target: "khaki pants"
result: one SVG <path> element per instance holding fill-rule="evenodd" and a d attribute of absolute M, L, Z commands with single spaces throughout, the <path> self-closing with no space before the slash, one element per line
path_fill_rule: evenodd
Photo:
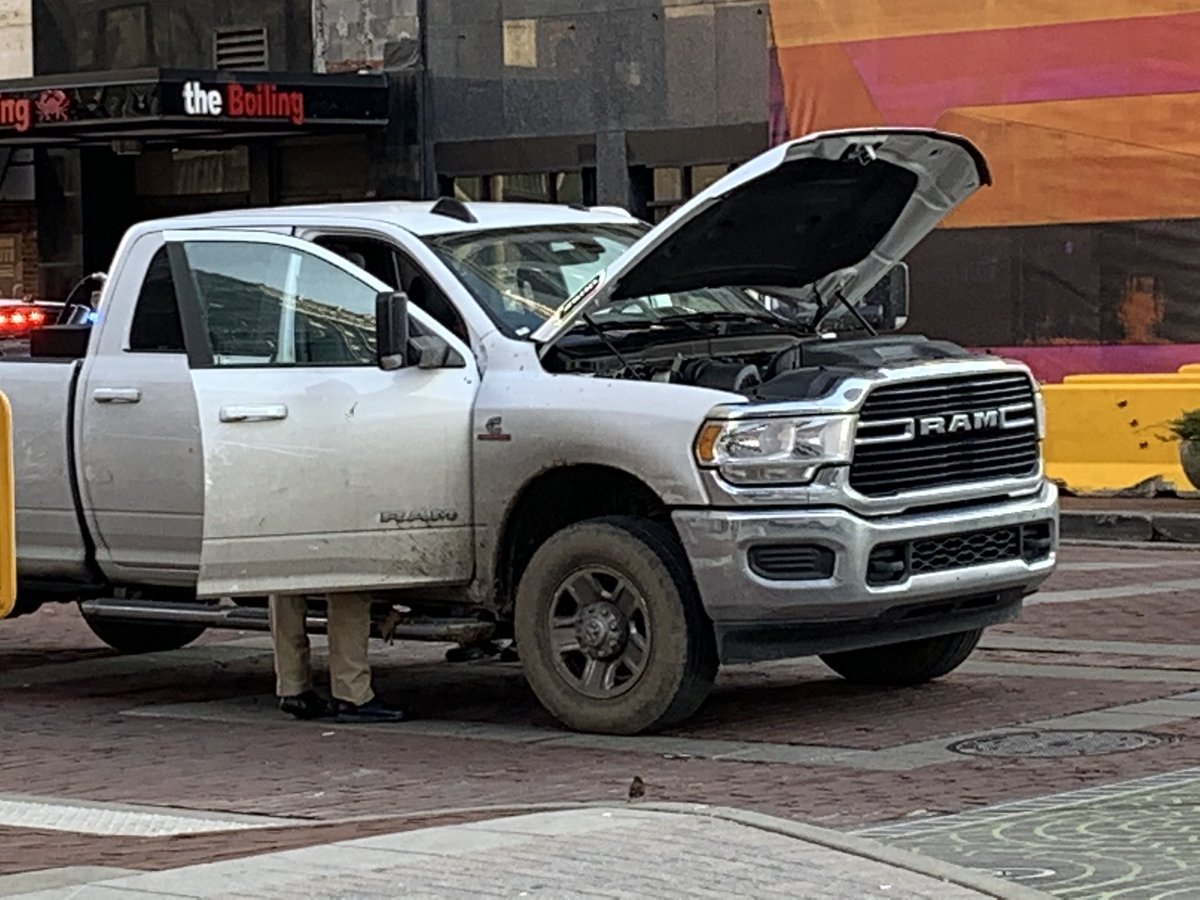
<path fill-rule="evenodd" d="M 371 600 L 367 594 L 339 594 L 327 598 L 327 626 L 331 693 L 335 699 L 358 705 L 368 702 L 374 697 L 368 660 Z M 310 645 L 305 628 L 306 600 L 303 596 L 273 595 L 269 599 L 270 626 L 273 639 L 277 695 L 283 697 L 301 694 L 313 687 Z"/>

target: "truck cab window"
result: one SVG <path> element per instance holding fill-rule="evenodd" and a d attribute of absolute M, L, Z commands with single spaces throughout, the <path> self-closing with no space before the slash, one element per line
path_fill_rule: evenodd
<path fill-rule="evenodd" d="M 181 353 L 185 351 L 185 346 L 175 288 L 166 248 L 157 251 L 151 261 L 137 301 L 129 337 L 129 350 L 135 352 L 162 352 Z"/>
<path fill-rule="evenodd" d="M 467 331 L 460 315 L 440 288 L 415 264 L 385 241 L 370 238 L 338 235 L 327 235 L 316 238 L 314 242 L 339 255 L 373 275 L 394 289 L 405 290 L 411 303 L 425 312 L 462 341 L 469 342 Z"/>
<path fill-rule="evenodd" d="M 401 269 L 404 289 L 411 303 L 426 312 L 432 318 L 465 343 L 469 343 L 469 337 L 461 316 L 440 288 L 418 268 L 406 260 L 401 258 Z"/>
<path fill-rule="evenodd" d="M 394 252 L 390 246 L 384 242 L 370 239 L 346 236 L 322 236 L 314 240 L 315 243 L 346 259 L 395 289 L 400 285 Z"/>
<path fill-rule="evenodd" d="M 271 244 L 196 241 L 183 244 L 196 298 L 201 308 L 215 366 L 375 366 L 375 290 L 367 283 L 315 255 Z"/>

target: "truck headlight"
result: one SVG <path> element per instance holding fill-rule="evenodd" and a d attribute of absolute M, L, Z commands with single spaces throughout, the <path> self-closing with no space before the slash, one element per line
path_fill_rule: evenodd
<path fill-rule="evenodd" d="M 726 480 L 736 484 L 772 483 L 777 484 L 803 484 L 811 482 L 822 465 L 850 463 L 853 446 L 853 416 L 826 416 L 822 417 L 777 418 L 706 422 L 698 434 L 695 447 L 696 460 L 703 467 L 717 469 Z"/>

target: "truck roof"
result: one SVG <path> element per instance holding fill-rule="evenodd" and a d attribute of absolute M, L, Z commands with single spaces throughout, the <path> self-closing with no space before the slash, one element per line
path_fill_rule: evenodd
<path fill-rule="evenodd" d="M 217 228 L 229 226 L 297 224 L 361 222 L 365 221 L 388 222 L 419 236 L 553 225 L 612 223 L 628 224 L 637 220 L 625 210 L 607 206 L 587 207 L 540 203 L 427 201 L 374 201 L 301 205 L 231 210 L 159 219 L 142 223 L 142 228 L 147 231 L 181 228 Z"/>

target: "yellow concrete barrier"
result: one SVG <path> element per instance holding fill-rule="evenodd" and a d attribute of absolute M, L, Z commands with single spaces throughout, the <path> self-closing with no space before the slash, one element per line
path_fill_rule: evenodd
<path fill-rule="evenodd" d="M 1134 379 L 1122 375 L 1121 381 L 1073 381 L 1043 386 L 1048 421 L 1045 451 L 1047 475 L 1076 493 L 1111 492 L 1158 479 L 1162 488 L 1189 494 L 1194 491 L 1179 463 L 1179 444 L 1170 438 L 1168 423 L 1187 410 L 1200 408 L 1200 382 L 1184 376 L 1174 376 L 1165 381 Z"/>
<path fill-rule="evenodd" d="M 1143 373 L 1083 374 L 1064 376 L 1063 384 L 1110 384 L 1114 383 L 1129 384 L 1200 384 L 1200 368 L 1194 371 L 1171 373 Z"/>
<path fill-rule="evenodd" d="M 16 542 L 13 451 L 11 406 L 6 396 L 0 391 L 0 619 L 8 616 L 16 605 Z"/>

